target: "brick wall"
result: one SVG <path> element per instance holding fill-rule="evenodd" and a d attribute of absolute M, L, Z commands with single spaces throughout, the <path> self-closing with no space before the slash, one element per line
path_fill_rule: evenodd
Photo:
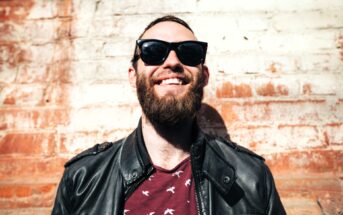
<path fill-rule="evenodd" d="M 63 170 L 63 163 L 74 155 L 98 142 L 117 139 L 126 135 L 136 126 L 140 111 L 136 97 L 127 80 L 127 70 L 135 39 L 148 22 L 159 16 L 170 13 L 180 16 L 189 22 L 201 40 L 209 42 L 207 63 L 211 71 L 210 83 L 206 90 L 205 104 L 200 116 L 201 125 L 208 131 L 224 135 L 229 133 L 232 140 L 263 155 L 272 170 L 280 193 L 288 214 L 343 214 L 343 11 L 343 0 L 277 1 L 273 0 L 253 1 L 214 0 L 141 1 L 99 0 L 95 1 L 67 0 L 58 1 L 40 0 L 0 0 L 0 214 L 10 215 L 50 214 L 57 186 Z"/>

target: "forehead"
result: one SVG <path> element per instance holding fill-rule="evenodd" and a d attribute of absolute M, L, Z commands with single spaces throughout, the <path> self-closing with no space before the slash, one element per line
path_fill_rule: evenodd
<path fill-rule="evenodd" d="M 166 22 L 162 22 L 158 23 L 145 32 L 143 36 L 142 35 L 142 39 L 158 39 L 170 42 L 175 42 L 189 40 L 197 40 L 194 34 L 188 29 L 182 25 L 178 23 L 169 21 L 164 21 Z"/>

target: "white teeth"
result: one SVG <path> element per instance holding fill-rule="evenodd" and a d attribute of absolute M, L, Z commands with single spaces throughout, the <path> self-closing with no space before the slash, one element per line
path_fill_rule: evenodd
<path fill-rule="evenodd" d="M 166 79 L 162 80 L 161 85 L 166 85 L 171 84 L 178 85 L 182 85 L 182 80 L 181 80 L 177 78 L 169 78 L 171 79 Z"/>

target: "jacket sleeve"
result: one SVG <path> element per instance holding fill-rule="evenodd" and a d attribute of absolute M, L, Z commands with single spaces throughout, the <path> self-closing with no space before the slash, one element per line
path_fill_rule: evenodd
<path fill-rule="evenodd" d="M 66 169 L 60 182 L 57 190 L 57 194 L 55 200 L 54 206 L 52 210 L 52 215 L 67 215 L 71 214 L 71 196 L 69 191 L 68 193 L 68 188 L 67 179 L 68 181 L 67 173 L 67 169 Z"/>
<path fill-rule="evenodd" d="M 268 167 L 266 167 L 266 187 L 267 191 L 266 195 L 267 199 L 267 209 L 266 214 L 269 215 L 286 215 L 286 213 L 279 196 L 277 191 L 273 177 Z"/>

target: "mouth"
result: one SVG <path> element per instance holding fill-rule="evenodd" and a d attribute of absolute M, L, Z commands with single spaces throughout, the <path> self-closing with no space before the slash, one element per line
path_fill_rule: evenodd
<path fill-rule="evenodd" d="M 156 83 L 159 85 L 163 85 L 161 86 L 166 85 L 183 85 L 184 83 L 181 79 L 175 78 L 169 78 L 167 79 L 161 80 Z"/>
<path fill-rule="evenodd" d="M 161 78 L 155 81 L 155 84 L 162 86 L 171 85 L 185 85 L 189 83 L 191 81 L 185 77 L 164 77 L 166 78 Z"/>

